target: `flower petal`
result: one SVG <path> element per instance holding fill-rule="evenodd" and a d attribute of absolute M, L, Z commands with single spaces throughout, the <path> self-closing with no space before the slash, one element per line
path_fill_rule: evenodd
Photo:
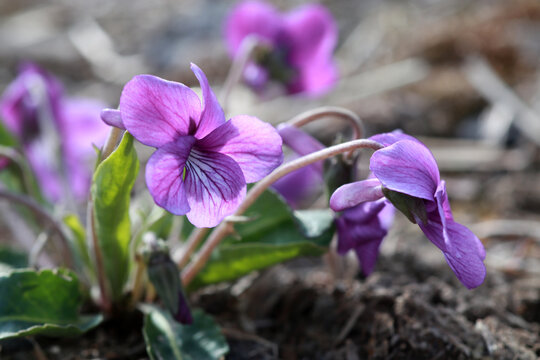
<path fill-rule="evenodd" d="M 365 180 L 343 185 L 336 190 L 332 195 L 330 199 L 330 208 L 335 211 L 342 211 L 356 206 L 361 203 L 365 202 L 378 200 L 384 196 L 382 191 L 381 182 L 377 179 L 369 179 Z"/>
<path fill-rule="evenodd" d="M 196 140 L 191 136 L 185 136 L 179 138 L 174 142 L 165 145 L 155 151 L 149 159 L 146 168 L 146 181 L 149 191 L 157 205 L 176 215 L 183 215 L 189 212 L 190 208 L 186 194 L 186 186 L 182 178 L 186 164 L 187 159 Z"/>
<path fill-rule="evenodd" d="M 378 258 L 380 246 L 384 237 L 381 237 L 369 242 L 367 242 L 356 247 L 355 250 L 356 254 L 361 266 L 362 272 L 364 276 L 368 276 L 372 273 Z"/>
<path fill-rule="evenodd" d="M 187 199 L 192 210 L 186 214 L 190 222 L 197 227 L 213 227 L 219 224 L 225 217 L 234 213 L 246 195 L 246 183 L 240 166 L 232 159 L 226 155 L 195 147 L 191 151 L 189 158 L 186 164 L 186 175 L 185 182 Z"/>
<path fill-rule="evenodd" d="M 291 64 L 297 67 L 312 63 L 324 64 L 329 62 L 336 44 L 338 35 L 337 25 L 332 15 L 324 6 L 316 4 L 311 4 L 299 8 L 285 15 L 283 31 L 280 35 L 280 40 L 289 51 L 287 60 Z"/>
<path fill-rule="evenodd" d="M 276 190 L 287 202 L 292 209 L 299 209 L 304 205 L 312 203 L 324 188 L 324 182 L 322 170 L 320 170 L 312 165 L 309 165 L 294 171 L 282 177 L 272 184 L 272 188 Z M 299 157 L 295 155 L 286 156 L 285 162 L 289 162 Z"/>
<path fill-rule="evenodd" d="M 447 262 L 458 278 L 467 288 L 471 289 L 477 287 L 482 284 L 486 275 L 486 269 L 483 260 L 485 257 L 485 251 L 480 241 L 469 229 L 462 225 L 451 221 L 448 225 L 448 233 L 451 239 L 452 245 L 452 252 L 444 252 Z"/>
<path fill-rule="evenodd" d="M 461 282 L 470 289 L 479 286 L 482 282 L 485 276 L 486 270 L 482 261 L 485 257 L 485 250 L 480 240 L 466 227 L 449 219 L 445 219 L 445 227 L 440 218 L 436 219 L 433 215 L 437 212 L 430 212 L 428 224 L 418 224 L 428 239 L 442 251 L 449 265 Z"/>
<path fill-rule="evenodd" d="M 222 153 L 228 156 L 238 164 L 242 171 L 246 182 L 251 183 L 259 180 L 267 175 L 283 162 L 282 140 L 275 128 L 271 125 L 251 116 L 243 115 L 239 115 L 234 117 L 213 131 L 198 143 L 203 148 L 209 151 Z"/>
<path fill-rule="evenodd" d="M 387 133 L 376 134 L 376 135 L 370 137 L 369 139 L 377 142 L 385 146 L 389 146 L 400 140 L 408 140 L 415 141 L 421 143 L 420 141 L 410 135 L 404 134 L 402 130 L 397 129 L 391 132 Z"/>
<path fill-rule="evenodd" d="M 121 113 L 119 110 L 114 109 L 110 109 L 106 108 L 108 109 L 103 109 L 100 114 L 101 120 L 107 124 L 107 125 L 119 128 L 125 130 L 125 127 L 122 120 Z"/>
<path fill-rule="evenodd" d="M 224 113 L 214 93 L 210 87 L 206 76 L 202 70 L 196 65 L 192 63 L 190 67 L 199 81 L 202 90 L 203 100 L 203 108 L 195 135 L 196 138 L 201 139 L 215 129 L 224 123 L 225 123 L 225 118 Z"/>
<path fill-rule="evenodd" d="M 138 141 L 148 146 L 159 147 L 171 142 L 182 136 L 188 135 L 192 127 L 198 123 L 201 113 L 201 105 L 198 96 L 190 89 L 183 84 L 164 80 L 150 75 L 139 75 L 130 80 L 124 87 L 120 100 L 120 109 L 125 127 Z"/>
<path fill-rule="evenodd" d="M 283 144 L 287 145 L 292 150 L 297 154 L 302 156 L 321 150 L 326 147 L 313 137 L 310 135 L 294 126 L 292 126 L 286 123 L 282 123 L 278 125 L 277 130 L 283 141 Z M 320 169 L 322 173 L 322 165 L 323 167 L 322 161 L 317 163 Z"/>
<path fill-rule="evenodd" d="M 272 5 L 259 1 L 245 1 L 236 6 L 227 18 L 225 28 L 225 35 L 228 49 L 231 56 L 234 57 L 237 53 L 244 39 L 249 35 L 256 36 L 267 44 L 274 45 L 282 23 L 280 15 Z"/>
<path fill-rule="evenodd" d="M 370 169 L 374 174 L 386 188 L 412 196 L 428 200 L 433 201 L 436 190 L 440 180 L 438 168 L 435 160 L 429 149 L 419 142 L 408 140 L 401 140 L 385 148 L 375 151 L 370 160 Z"/>
<path fill-rule="evenodd" d="M 287 91 L 291 94 L 301 94 L 310 97 L 322 95 L 330 90 L 334 86 L 338 79 L 338 69 L 333 61 L 328 60 L 324 62 L 315 62 L 309 63 L 299 68 L 295 78 L 287 86 Z"/>

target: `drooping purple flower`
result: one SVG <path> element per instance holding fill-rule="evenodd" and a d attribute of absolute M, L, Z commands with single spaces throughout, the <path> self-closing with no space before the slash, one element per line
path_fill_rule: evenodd
<path fill-rule="evenodd" d="M 374 268 L 379 252 L 379 248 L 393 221 L 394 215 L 394 207 L 385 199 L 380 199 L 376 201 L 362 203 L 350 208 L 345 209 L 336 220 L 338 239 L 337 250 L 339 254 L 344 255 L 350 250 L 354 250 L 361 264 L 362 273 L 366 276 L 370 275 Z"/>
<path fill-rule="evenodd" d="M 429 240 L 443 252 L 447 262 L 460 281 L 468 288 L 475 288 L 483 282 L 486 272 L 484 264 L 485 251 L 481 242 L 470 230 L 454 221 L 445 187 L 445 182 L 441 180 L 436 162 L 428 148 L 419 141 L 409 136 L 398 133 L 376 135 L 370 139 L 383 143 L 385 147 L 375 152 L 370 160 L 370 169 L 376 178 L 346 185 L 336 190 L 331 199 L 331 207 L 335 210 L 342 210 L 367 201 L 375 201 L 385 196 L 405 206 L 401 209 L 412 220 L 418 224 Z"/>
<path fill-rule="evenodd" d="M 107 110 L 101 113 L 104 121 L 114 126 L 125 127 L 140 143 L 157 148 L 146 165 L 146 183 L 155 202 L 173 214 L 186 215 L 191 223 L 198 227 L 214 227 L 225 217 L 233 213 L 245 197 L 246 183 L 256 182 L 268 174 L 282 162 L 283 158 L 281 137 L 272 126 L 254 117 L 243 115 L 236 116 L 227 121 L 204 73 L 193 63 L 191 68 L 200 83 L 202 90 L 202 104 L 195 92 L 181 83 L 167 81 L 151 75 L 138 75 L 126 84 L 121 96 L 119 111 Z"/>
<path fill-rule="evenodd" d="M 272 5 L 258 1 L 245 1 L 236 6 L 227 19 L 225 27 L 225 34 L 227 46 L 231 56 L 235 57 L 241 49 L 242 42 L 249 36 L 255 37 L 259 45 L 256 51 L 254 60 L 245 69 L 244 76 L 246 83 L 256 90 L 262 91 L 269 80 L 283 84 L 289 94 L 301 93 L 307 95 L 316 96 L 327 92 L 335 83 L 337 79 L 337 69 L 332 57 L 337 40 L 337 26 L 331 14 L 324 6 L 317 4 L 306 5 L 285 14 L 279 13 Z"/>
<path fill-rule="evenodd" d="M 7 128 L 18 137 L 28 160 L 46 197 L 52 201 L 62 200 L 67 193 L 78 200 L 85 200 L 89 187 L 93 160 L 95 153 L 92 145 L 102 146 L 106 138 L 108 129 L 99 119 L 100 111 L 104 105 L 98 101 L 86 99 L 75 99 L 64 96 L 62 86 L 54 77 L 35 65 L 26 64 L 21 67 L 19 75 L 7 88 L 0 101 L 0 112 Z"/>

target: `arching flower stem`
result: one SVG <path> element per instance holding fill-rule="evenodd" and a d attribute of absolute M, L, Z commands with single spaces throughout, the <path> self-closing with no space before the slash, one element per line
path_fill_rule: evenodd
<path fill-rule="evenodd" d="M 365 133 L 363 123 L 359 116 L 355 113 L 345 108 L 332 106 L 325 106 L 306 111 L 296 116 L 287 122 L 288 125 L 300 127 L 316 120 L 326 117 L 336 117 L 348 121 L 353 131 L 353 139 L 361 139 Z"/>
<path fill-rule="evenodd" d="M 383 149 L 383 145 L 373 140 L 362 139 L 358 139 L 326 148 L 316 152 L 312 153 L 280 166 L 267 176 L 253 186 L 248 192 L 244 200 L 240 205 L 233 216 L 240 216 L 249 208 L 261 194 L 277 180 L 291 172 L 314 163 L 339 154 L 348 152 L 362 148 L 369 148 L 375 150 Z M 204 266 L 208 260 L 213 250 L 231 230 L 231 224 L 225 219 L 210 235 L 205 243 L 190 265 L 182 272 L 182 280 L 184 285 L 187 286 Z"/>

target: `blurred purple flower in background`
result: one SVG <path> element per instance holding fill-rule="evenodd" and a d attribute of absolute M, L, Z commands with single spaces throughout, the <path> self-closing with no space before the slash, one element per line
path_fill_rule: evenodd
<path fill-rule="evenodd" d="M 250 36 L 255 37 L 258 43 L 253 62 L 249 63 L 245 69 L 244 76 L 246 83 L 258 92 L 262 92 L 269 81 L 275 81 L 283 85 L 289 94 L 301 93 L 306 95 L 315 96 L 325 93 L 337 82 L 337 69 L 332 57 L 338 35 L 337 25 L 331 14 L 324 6 L 317 4 L 306 5 L 285 14 L 280 14 L 272 5 L 257 1 L 247 1 L 241 3 L 234 8 L 226 21 L 225 28 L 225 34 L 228 50 L 232 58 L 238 55 L 243 41 Z"/>
<path fill-rule="evenodd" d="M 44 194 L 51 201 L 65 200 L 63 196 L 69 196 L 81 201 L 86 199 L 91 180 L 92 160 L 96 155 L 92 145 L 102 146 L 109 130 L 98 118 L 104 104 L 94 100 L 69 98 L 64 96 L 61 84 L 52 76 L 34 64 L 26 64 L 20 67 L 19 75 L 6 89 L 0 100 L 0 113 L 6 126 L 19 140 Z"/>
<path fill-rule="evenodd" d="M 440 180 L 439 171 L 435 160 L 428 148 L 419 141 L 405 134 L 394 132 L 371 137 L 371 139 L 382 143 L 385 147 L 375 152 L 370 160 L 370 169 L 376 178 L 345 185 L 336 190 L 331 199 L 330 206 L 335 210 L 344 210 L 365 202 L 378 201 L 385 196 L 414 222 L 418 224 L 429 240 L 443 252 L 447 262 L 458 278 L 468 288 L 475 288 L 483 282 L 486 272 L 483 262 L 485 251 L 481 242 L 470 230 L 454 221 L 446 192 L 445 182 Z"/>
<path fill-rule="evenodd" d="M 103 120 L 113 126 L 125 127 L 140 143 L 157 148 L 146 165 L 146 182 L 154 201 L 160 206 L 177 215 L 186 215 L 191 223 L 198 227 L 215 227 L 224 217 L 233 214 L 245 196 L 246 184 L 258 181 L 280 165 L 283 159 L 281 138 L 272 126 L 254 117 L 243 115 L 236 116 L 227 121 L 204 73 L 193 63 L 191 68 L 200 83 L 202 90 L 202 104 L 195 92 L 181 83 L 172 82 L 148 75 L 137 76 L 125 85 L 120 101 L 120 111 L 106 109 L 102 113 Z"/>

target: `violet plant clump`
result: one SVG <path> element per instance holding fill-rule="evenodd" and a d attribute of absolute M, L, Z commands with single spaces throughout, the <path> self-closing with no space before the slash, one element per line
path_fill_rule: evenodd
<path fill-rule="evenodd" d="M 225 37 L 230 57 L 238 57 L 243 50 L 242 43 L 251 38 L 257 43 L 252 60 L 245 68 L 243 74 L 246 84 L 259 93 L 263 93 L 272 83 L 279 84 L 288 94 L 302 94 L 310 96 L 318 96 L 330 90 L 337 80 L 337 68 L 333 59 L 333 52 L 337 42 L 337 26 L 331 13 L 321 4 L 309 4 L 283 14 L 270 4 L 259 1 L 244 1 L 236 6 L 228 16 L 225 26 Z"/>
<path fill-rule="evenodd" d="M 297 127 L 318 117 L 304 114 L 275 127 L 251 115 L 237 115 L 228 120 L 203 71 L 192 63 L 191 68 L 200 85 L 202 97 L 184 84 L 149 75 L 136 75 L 122 90 L 118 109 L 103 109 L 104 105 L 66 97 L 59 82 L 35 65 L 26 66 L 1 98 L 0 109 L 5 125 L 17 138 L 46 196 L 54 202 L 62 198 L 66 180 L 75 198 L 88 200 L 86 224 L 73 214 L 51 215 L 32 199 L 0 190 L 0 197 L 15 201 L 43 217 L 48 227 L 38 238 L 47 240 L 50 227 L 66 241 L 63 245 L 75 260 L 71 270 L 0 269 L 0 291 L 16 296 L 0 298 L 0 340 L 37 334 L 54 336 L 81 334 L 95 327 L 105 318 L 137 309 L 145 313 L 144 336 L 151 358 L 168 358 L 166 354 L 199 354 L 202 348 L 210 359 L 222 358 L 228 347 L 216 324 L 206 314 L 189 306 L 189 293 L 198 287 L 235 279 L 252 272 L 300 256 L 322 255 L 332 249 L 331 240 L 337 234 L 337 252 L 342 256 L 353 249 L 366 276 L 374 271 L 381 243 L 389 231 L 397 208 L 413 221 L 443 253 L 452 270 L 467 288 L 479 287 L 486 275 L 483 244 L 470 230 L 454 221 L 445 187 L 433 155 L 421 141 L 400 132 L 380 134 L 364 140 L 357 116 L 341 109 L 341 116 L 350 117 L 355 132 L 352 140 L 327 147 Z M 319 95 L 333 87 L 338 75 L 332 55 L 337 39 L 337 27 L 330 13 L 321 5 L 308 5 L 281 15 L 272 5 L 256 1 L 240 2 L 226 20 L 226 41 L 231 56 L 238 57 L 247 38 L 256 38 L 255 54 L 242 73 L 247 83 L 261 94 L 272 83 L 278 83 L 290 94 Z M 355 159 L 357 149 L 375 149 L 370 161 L 370 173 L 365 180 L 357 181 L 355 161 L 346 162 L 347 170 L 328 182 L 330 158 Z M 155 149 L 147 161 L 144 176 L 146 188 L 135 186 L 140 166 L 133 140 Z M 311 205 L 325 193 L 325 184 L 333 192 L 327 209 L 313 209 Z M 103 314 L 82 315 L 78 312 L 84 301 L 94 301 Z M 84 161 L 95 155 L 91 145 L 102 145 L 92 177 Z M 180 231 L 173 230 L 174 216 L 183 217 Z M 153 203 L 138 193 L 147 188 Z M 39 243 L 30 252 L 39 254 L 43 247 Z M 178 344 L 164 344 L 163 339 L 177 339 Z M 12 160 L 0 158 L 0 169 Z M 155 305 L 156 294 L 166 311 Z M 284 160 L 283 144 L 291 150 Z M 193 353 L 188 344 L 197 344 Z M 96 121 L 100 109 L 102 122 Z"/>

